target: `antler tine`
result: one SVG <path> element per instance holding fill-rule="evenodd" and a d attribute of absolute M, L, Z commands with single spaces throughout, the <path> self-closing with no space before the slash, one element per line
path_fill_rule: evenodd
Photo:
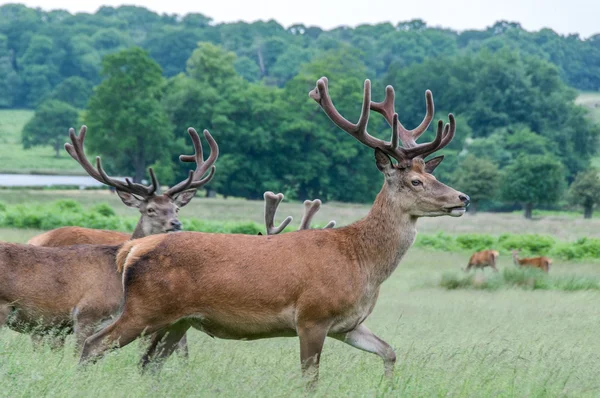
<path fill-rule="evenodd" d="M 194 151 L 194 155 L 180 155 L 180 161 L 185 162 L 196 162 L 196 168 L 192 173 L 192 180 L 189 178 L 177 184 L 169 189 L 165 194 L 171 196 L 176 194 L 186 189 L 195 189 L 204 185 L 210 181 L 214 175 L 215 169 L 214 164 L 218 157 L 219 153 L 218 145 L 208 130 L 204 130 L 203 133 L 209 145 L 211 152 L 206 162 L 203 156 L 203 150 L 200 138 L 197 132 L 194 128 L 190 127 L 188 131 L 193 143 Z M 208 170 L 209 174 L 205 177 L 201 178 Z"/>
<path fill-rule="evenodd" d="M 423 159 L 435 152 L 447 146 L 451 142 L 454 137 L 456 128 L 456 123 L 455 118 L 453 114 L 449 114 L 449 124 L 444 125 L 444 129 L 442 139 L 438 147 L 433 150 L 428 151 L 421 155 Z M 439 126 L 439 121 L 438 124 Z"/>
<path fill-rule="evenodd" d="M 152 186 L 146 186 L 142 184 L 133 183 L 126 178 L 126 184 L 110 177 L 105 173 L 102 167 L 100 157 L 96 157 L 96 168 L 91 164 L 85 155 L 83 146 L 87 130 L 87 126 L 83 125 L 80 130 L 78 137 L 72 127 L 69 131 L 69 134 L 72 144 L 66 143 L 65 148 L 71 157 L 79 163 L 90 176 L 100 182 L 118 189 L 125 192 L 145 197 L 152 196 L 158 188 L 158 183 L 155 175 L 151 167 L 149 170 L 152 182 Z"/>
<path fill-rule="evenodd" d="M 425 153 L 431 153 L 439 147 L 444 137 L 443 126 L 439 126 L 435 139 L 430 143 L 417 144 L 416 140 L 427 128 L 433 117 L 434 106 L 432 94 L 428 89 L 426 92 L 426 116 L 418 127 L 412 130 L 408 130 L 399 122 L 397 114 L 393 112 L 393 108 L 395 93 L 391 86 L 386 87 L 386 96 L 383 102 L 371 102 L 371 88 L 369 79 L 365 80 L 363 103 L 360 119 L 356 124 L 351 123 L 338 112 L 333 104 L 328 91 L 328 79 L 323 77 L 317 81 L 317 85 L 309 94 L 321 107 L 329 118 L 339 127 L 354 137 L 360 142 L 369 147 L 379 149 L 399 162 L 403 162 L 412 159 Z M 382 114 L 392 127 L 392 134 L 390 142 L 383 141 L 372 136 L 367 132 L 368 116 L 371 109 Z M 404 147 L 398 147 L 399 139 Z"/>
<path fill-rule="evenodd" d="M 270 191 L 264 192 L 265 208 L 265 219 L 266 231 L 267 235 L 273 235 L 281 233 L 289 224 L 293 219 L 291 216 L 286 217 L 282 223 L 278 227 L 274 227 L 274 219 L 279 203 L 283 200 L 284 196 L 282 193 L 275 194 Z"/>
<path fill-rule="evenodd" d="M 314 216 L 320 209 L 322 203 L 320 199 L 316 199 L 312 201 L 308 200 L 304 201 L 304 211 L 300 226 L 299 226 L 298 230 L 303 230 L 310 229 L 310 225 Z M 337 223 L 334 221 L 330 221 L 323 229 L 333 228 Z"/>

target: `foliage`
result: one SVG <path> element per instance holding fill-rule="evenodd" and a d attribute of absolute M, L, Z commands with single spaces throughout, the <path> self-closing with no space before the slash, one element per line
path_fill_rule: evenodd
<path fill-rule="evenodd" d="M 600 178 L 598 174 L 600 172 L 596 169 L 589 169 L 578 174 L 570 187 L 569 194 L 571 201 L 576 204 L 583 206 L 585 211 L 584 218 L 591 218 L 594 206 L 600 203 Z"/>
<path fill-rule="evenodd" d="M 561 163 L 548 155 L 521 155 L 513 162 L 503 170 L 502 185 L 502 195 L 505 200 L 521 203 L 525 210 L 525 218 L 531 218 L 531 212 L 534 206 L 541 204 L 552 204 L 559 200 L 565 188 L 565 184 L 564 169 Z"/>
<path fill-rule="evenodd" d="M 50 146 L 54 149 L 56 157 L 59 157 L 65 142 L 68 138 L 68 128 L 76 125 L 79 115 L 78 110 L 66 103 L 58 100 L 47 100 L 41 104 L 36 110 L 33 118 L 24 126 L 22 134 L 22 143 L 25 150 L 34 146 Z"/>
<path fill-rule="evenodd" d="M 469 210 L 477 211 L 476 210 L 480 202 L 494 198 L 498 189 L 500 178 L 500 173 L 497 166 L 485 158 L 477 158 L 473 156 L 466 156 L 461 160 L 457 169 L 453 187 L 463 192 L 467 192 L 471 200 L 471 206 Z"/>
<path fill-rule="evenodd" d="M 172 130 L 166 114 L 160 103 L 162 93 L 163 79 L 159 65 L 154 62 L 145 51 L 139 48 L 132 48 L 108 56 L 104 59 L 102 73 L 105 79 L 96 89 L 90 100 L 85 120 L 90 132 L 86 140 L 89 149 L 102 156 L 108 170 L 118 170 L 122 173 L 133 173 L 133 180 L 139 183 L 145 176 L 145 169 L 157 159 L 165 159 L 170 153 L 174 146 Z"/>

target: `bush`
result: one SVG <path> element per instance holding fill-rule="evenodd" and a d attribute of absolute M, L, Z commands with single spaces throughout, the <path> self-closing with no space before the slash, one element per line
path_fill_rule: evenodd
<path fill-rule="evenodd" d="M 532 254 L 543 255 L 547 254 L 554 245 L 555 241 L 551 236 L 535 234 L 526 234 L 520 235 L 506 234 L 502 234 L 498 239 L 501 248 L 507 251 L 515 249 L 522 249 L 525 254 Z"/>
<path fill-rule="evenodd" d="M 457 246 L 454 238 L 451 236 L 442 232 L 440 232 L 434 235 L 422 234 L 417 235 L 417 238 L 415 244 L 416 247 L 430 248 L 445 251 L 456 251 Z"/>
<path fill-rule="evenodd" d="M 105 203 L 99 203 L 91 208 L 91 211 L 95 212 L 105 217 L 107 217 L 116 216 L 116 213 L 109 204 Z"/>
<path fill-rule="evenodd" d="M 490 249 L 494 246 L 495 242 L 495 238 L 491 236 L 482 234 L 464 234 L 456 237 L 456 242 L 459 247 L 463 249 L 475 251 L 480 251 Z"/>

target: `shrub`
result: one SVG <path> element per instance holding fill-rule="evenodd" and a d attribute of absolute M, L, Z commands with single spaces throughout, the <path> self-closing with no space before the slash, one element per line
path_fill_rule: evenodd
<path fill-rule="evenodd" d="M 554 245 L 555 241 L 551 236 L 535 234 L 524 234 L 520 235 L 504 234 L 499 237 L 498 241 L 501 247 L 502 248 L 508 251 L 515 249 L 522 249 L 525 253 L 534 254 L 547 254 Z"/>
<path fill-rule="evenodd" d="M 495 238 L 491 236 L 482 234 L 463 234 L 456 237 L 456 242 L 459 247 L 463 249 L 475 251 L 479 251 L 489 249 L 493 247 L 495 242 Z"/>
<path fill-rule="evenodd" d="M 91 211 L 95 212 L 105 217 L 117 216 L 114 210 L 109 204 L 105 203 L 100 203 L 98 204 L 97 204 L 91 208 Z"/>
<path fill-rule="evenodd" d="M 456 243 L 453 237 L 449 235 L 442 232 L 440 232 L 434 235 L 423 234 L 419 234 L 415 243 L 415 246 L 426 248 L 430 248 L 445 251 L 456 251 Z"/>

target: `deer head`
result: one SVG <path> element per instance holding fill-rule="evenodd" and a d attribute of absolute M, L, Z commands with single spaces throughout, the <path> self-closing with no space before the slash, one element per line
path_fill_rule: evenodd
<path fill-rule="evenodd" d="M 200 138 L 195 129 L 189 127 L 188 132 L 192 140 L 195 151 L 194 155 L 181 155 L 180 160 L 184 162 L 196 162 L 196 171 L 190 171 L 188 178 L 170 188 L 162 194 L 156 194 L 159 186 L 152 168 L 148 168 L 151 179 L 151 185 L 145 185 L 131 182 L 128 178 L 124 182 L 108 176 L 103 168 L 100 157 L 96 157 L 96 168 L 91 164 L 85 155 L 83 146 L 87 130 L 87 126 L 82 126 L 78 135 L 76 135 L 74 129 L 70 129 L 69 133 L 72 144 L 65 144 L 65 149 L 83 168 L 91 177 L 102 183 L 115 188 L 117 193 L 125 205 L 136 208 L 140 211 L 141 216 L 132 238 L 137 238 L 153 234 L 178 231 L 182 229 L 182 225 L 178 218 L 178 212 L 180 208 L 188 204 L 195 194 L 198 188 L 209 182 L 213 177 L 215 169 L 214 164 L 219 154 L 218 145 L 207 129 L 203 132 L 211 150 L 210 156 L 205 162 Z"/>
<path fill-rule="evenodd" d="M 449 114 L 450 123 L 445 125 L 440 119 L 437 128 L 436 137 L 432 142 L 417 144 L 416 141 L 426 130 L 433 118 L 434 110 L 433 98 L 430 91 L 426 90 L 426 116 L 418 127 L 409 131 L 399 122 L 397 114 L 394 109 L 394 89 L 390 85 L 386 89 L 386 96 L 383 102 L 372 102 L 370 80 L 365 80 L 361 116 L 356 124 L 350 122 L 337 111 L 329 95 L 327 78 L 323 77 L 317 81 L 317 86 L 309 94 L 320 106 L 331 120 L 339 127 L 365 145 L 375 150 L 376 165 L 385 177 L 384 192 L 395 210 L 415 217 L 448 215 L 457 217 L 464 214 L 470 200 L 468 196 L 438 181 L 431 173 L 443 161 L 443 155 L 425 161 L 425 158 L 448 145 L 454 136 L 456 126 L 454 116 Z M 367 132 L 369 115 L 371 110 L 381 114 L 392 128 L 392 133 L 390 143 L 374 137 Z M 398 146 L 401 141 L 402 147 Z"/>

